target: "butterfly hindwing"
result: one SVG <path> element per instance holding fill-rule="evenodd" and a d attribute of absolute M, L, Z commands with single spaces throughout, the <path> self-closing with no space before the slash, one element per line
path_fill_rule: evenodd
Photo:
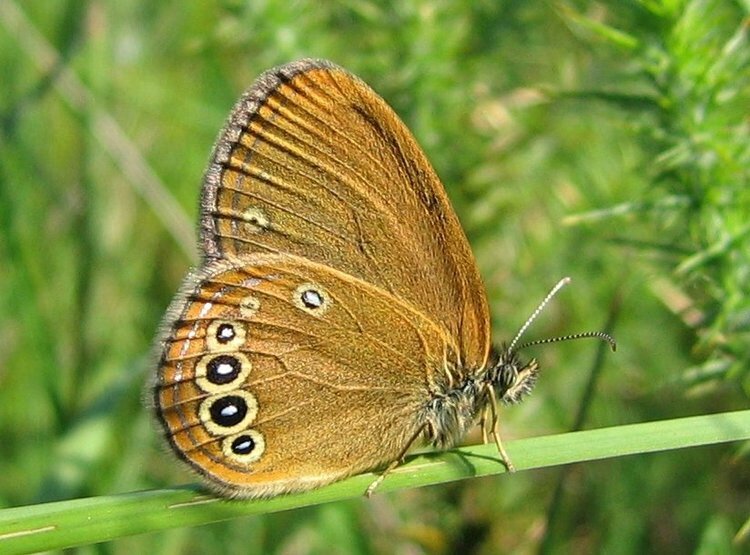
<path fill-rule="evenodd" d="M 188 279 L 165 321 L 154 395 L 157 415 L 171 444 L 182 457 L 219 489 L 232 495 L 254 497 L 305 489 L 394 461 L 424 423 L 420 420 L 431 391 L 444 376 L 437 371 L 456 348 L 436 325 L 380 289 L 333 269 L 290 255 L 248 255 L 242 265 L 216 260 Z"/>

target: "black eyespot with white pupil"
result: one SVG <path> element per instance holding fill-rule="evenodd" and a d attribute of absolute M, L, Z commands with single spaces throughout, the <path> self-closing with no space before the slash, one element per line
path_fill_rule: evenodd
<path fill-rule="evenodd" d="M 251 453 L 256 447 L 256 443 L 250 435 L 240 435 L 233 440 L 231 444 L 231 448 L 234 453 L 238 455 L 247 455 Z"/>
<path fill-rule="evenodd" d="M 233 325 L 227 323 L 223 323 L 217 328 L 216 335 L 216 339 L 219 343 L 224 344 L 228 343 L 233 340 L 236 336 L 236 332 Z"/>
<path fill-rule="evenodd" d="M 247 405 L 245 401 L 242 397 L 234 395 L 229 395 L 220 398 L 213 402 L 209 410 L 212 421 L 221 426 L 229 428 L 238 424 L 244 419 L 247 413 Z"/>
<path fill-rule="evenodd" d="M 221 443 L 221 448 L 223 453 L 226 458 L 240 464 L 249 466 L 261 459 L 266 449 L 266 443 L 263 435 L 258 429 L 248 429 L 246 428 L 239 431 L 235 434 L 224 437 Z"/>
<path fill-rule="evenodd" d="M 321 294 L 317 291 L 313 289 L 307 289 L 301 292 L 300 298 L 305 307 L 312 309 L 316 309 L 322 307 L 324 300 Z"/>
<path fill-rule="evenodd" d="M 209 361 L 206 367 L 206 377 L 212 384 L 221 385 L 229 383 L 235 380 L 241 372 L 241 364 L 239 360 L 233 356 L 229 355 L 219 355 Z"/>

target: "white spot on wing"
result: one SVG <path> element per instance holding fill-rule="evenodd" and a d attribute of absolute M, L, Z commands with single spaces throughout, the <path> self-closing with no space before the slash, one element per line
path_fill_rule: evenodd
<path fill-rule="evenodd" d="M 212 302 L 208 302 L 204 304 L 199 313 L 199 318 L 205 318 L 205 317 L 212 308 L 213 307 L 213 303 Z"/>

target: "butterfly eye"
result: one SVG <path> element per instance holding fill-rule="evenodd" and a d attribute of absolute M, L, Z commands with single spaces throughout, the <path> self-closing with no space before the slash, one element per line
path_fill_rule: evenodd
<path fill-rule="evenodd" d="M 295 290 L 293 300 L 298 307 L 306 312 L 315 316 L 322 316 L 328 309 L 331 303 L 330 298 L 323 288 L 318 285 L 310 283 L 306 283 L 301 285 Z"/>
<path fill-rule="evenodd" d="M 253 422 L 257 414 L 258 405 L 254 396 L 247 391 L 235 390 L 229 395 L 215 395 L 207 398 L 200 404 L 199 415 L 208 431 L 216 435 L 224 436 L 241 431 Z"/>
<path fill-rule="evenodd" d="M 227 457 L 241 463 L 248 464 L 259 460 L 265 450 L 265 440 L 262 434 L 256 430 L 249 429 L 232 436 L 225 438 L 222 445 L 222 450 Z"/>

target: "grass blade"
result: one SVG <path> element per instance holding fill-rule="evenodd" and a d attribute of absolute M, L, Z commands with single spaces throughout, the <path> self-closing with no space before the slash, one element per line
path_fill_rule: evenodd
<path fill-rule="evenodd" d="M 281 511 L 361 496 L 376 475 L 364 474 L 312 492 L 257 501 L 228 501 L 203 494 L 196 486 L 95 497 L 6 509 L 0 512 L 0 552 L 5 553 L 21 553 L 48 550 L 106 541 L 120 537 L 170 528 L 199 525 L 243 516 Z M 628 455 L 654 452 L 750 439 L 750 410 L 740 411 L 605 428 L 511 441 L 505 445 L 519 471 Z M 388 476 L 379 489 L 381 493 L 481 476 L 504 473 L 505 469 L 498 459 L 494 445 L 479 445 L 446 452 L 415 455 Z"/>

